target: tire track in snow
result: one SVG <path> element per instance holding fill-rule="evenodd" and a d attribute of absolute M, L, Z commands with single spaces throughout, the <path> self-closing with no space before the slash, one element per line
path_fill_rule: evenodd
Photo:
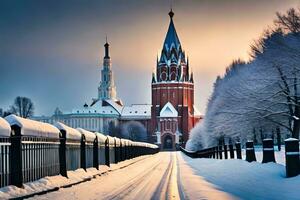
<path fill-rule="evenodd" d="M 160 158 L 153 166 L 143 172 L 144 173 L 139 174 L 132 179 L 129 183 L 118 189 L 114 191 L 104 198 L 105 199 L 112 199 L 110 200 L 117 199 L 130 199 L 129 196 L 134 194 L 136 195 L 140 193 L 142 195 L 144 194 L 140 191 L 145 187 L 150 185 L 149 182 L 153 181 L 152 176 L 153 176 L 158 168 L 159 166 L 160 168 L 162 158 Z M 153 178 L 157 179 L 159 177 L 153 177 Z"/>
<path fill-rule="evenodd" d="M 168 165 L 168 167 L 164 173 L 159 183 L 159 184 L 156 189 L 151 198 L 151 200 L 164 199 L 166 199 L 167 195 L 167 180 L 169 181 L 171 171 L 172 167 L 172 160 L 173 158 L 171 152 L 170 155 L 170 161 Z M 163 197 L 163 194 L 165 194 L 165 197 Z"/>

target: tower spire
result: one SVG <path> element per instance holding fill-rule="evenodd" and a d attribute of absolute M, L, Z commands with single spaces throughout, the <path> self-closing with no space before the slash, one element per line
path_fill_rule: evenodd
<path fill-rule="evenodd" d="M 108 58 L 109 59 L 110 58 L 109 53 L 109 43 L 107 41 L 107 35 L 106 38 L 106 43 L 104 44 L 105 50 L 105 54 L 104 58 Z"/>
<path fill-rule="evenodd" d="M 169 13 L 168 13 L 172 21 L 173 15 L 174 17 L 174 13 L 171 6 L 171 9 Z"/>

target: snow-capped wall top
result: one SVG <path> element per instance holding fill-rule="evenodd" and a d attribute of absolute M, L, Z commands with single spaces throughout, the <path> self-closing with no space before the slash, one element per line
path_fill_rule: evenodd
<path fill-rule="evenodd" d="M 110 145 L 114 145 L 115 143 L 115 138 L 111 137 L 112 136 L 107 135 L 109 142 Z"/>
<path fill-rule="evenodd" d="M 0 136 L 2 136 L 9 137 L 11 132 L 11 128 L 9 123 L 7 121 L 0 117 Z"/>
<path fill-rule="evenodd" d="M 286 141 L 284 142 L 293 141 L 300 141 L 298 139 L 294 138 L 289 138 L 284 140 Z"/>
<path fill-rule="evenodd" d="M 21 135 L 32 136 L 47 138 L 59 138 L 59 135 L 60 131 L 54 126 L 50 124 L 36 121 L 19 117 L 15 115 L 10 115 L 5 118 L 6 120 L 10 125 L 10 126 L 15 125 L 19 126 L 21 129 Z"/>
<path fill-rule="evenodd" d="M 81 133 L 77 130 L 66 125 L 60 122 L 56 122 L 55 125 L 59 130 L 62 130 L 66 132 L 66 139 L 78 140 L 79 142 L 81 139 Z"/>
<path fill-rule="evenodd" d="M 78 131 L 85 136 L 86 141 L 91 142 L 93 142 L 95 140 L 96 136 L 96 134 L 94 133 L 81 128 L 77 128 Z"/>
<path fill-rule="evenodd" d="M 102 143 L 106 143 L 105 142 L 107 138 L 108 137 L 100 133 L 96 132 L 96 137 L 97 135 L 98 142 Z"/>
<path fill-rule="evenodd" d="M 121 143 L 120 138 L 114 137 L 115 141 L 116 141 L 116 145 L 119 146 L 120 146 Z"/>
<path fill-rule="evenodd" d="M 121 139 L 121 143 L 123 147 L 124 146 L 128 144 L 128 140 L 124 139 Z"/>
<path fill-rule="evenodd" d="M 178 115 L 178 113 L 174 107 L 169 101 L 168 103 L 166 103 L 164 107 L 162 109 L 160 113 L 160 117 L 177 117 Z"/>

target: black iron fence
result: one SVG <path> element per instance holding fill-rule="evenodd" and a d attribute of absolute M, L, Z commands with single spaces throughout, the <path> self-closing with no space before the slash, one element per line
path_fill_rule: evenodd
<path fill-rule="evenodd" d="M 240 142 L 235 143 L 235 146 L 231 143 L 226 145 L 224 141 L 219 141 L 219 145 L 209 148 L 204 149 L 197 151 L 189 151 L 181 147 L 179 148 L 183 153 L 192 158 L 205 158 L 224 159 L 228 159 L 228 158 L 232 159 L 236 158 L 237 159 L 242 159 L 241 146 Z M 299 147 L 299 139 L 290 138 L 290 139 L 285 140 L 285 147 L 286 169 L 286 176 L 291 177 L 296 176 L 300 174 L 300 163 L 299 154 L 300 156 Z M 273 139 L 263 139 L 263 145 L 262 150 L 263 156 L 262 163 L 276 162 L 275 157 L 274 146 Z M 246 156 L 245 160 L 249 162 L 256 161 L 255 148 L 252 140 L 245 143 L 245 151 Z"/>
<path fill-rule="evenodd" d="M 6 186 L 10 184 L 10 179 L 9 181 L 10 173 L 10 147 L 11 143 L 10 142 L 10 138 L 0 138 L 0 162 L 1 160 L 0 167 L 0 187 Z"/>
<path fill-rule="evenodd" d="M 158 146 L 145 143 L 134 142 L 127 140 L 123 142 L 121 139 L 103 135 L 99 133 L 93 133 L 89 132 L 89 137 L 85 134 L 75 133 L 77 129 L 67 128 L 58 128 L 52 127 L 55 133 L 50 136 L 47 134 L 47 128 L 42 127 L 45 123 L 31 121 L 23 121 L 19 118 L 10 118 L 11 125 L 11 137 L 6 137 L 0 136 L 0 187 L 11 185 L 22 187 L 24 183 L 34 181 L 46 176 L 51 176 L 60 174 L 68 178 L 68 171 L 81 168 L 85 170 L 92 167 L 99 169 L 99 165 L 108 165 L 128 159 L 143 155 L 156 154 L 159 150 Z M 17 123 L 11 123 L 15 120 L 21 120 Z M 39 130 L 34 130 L 37 126 Z M 37 123 L 33 125 L 29 123 Z M 0 130 L 1 132 L 1 123 Z"/>

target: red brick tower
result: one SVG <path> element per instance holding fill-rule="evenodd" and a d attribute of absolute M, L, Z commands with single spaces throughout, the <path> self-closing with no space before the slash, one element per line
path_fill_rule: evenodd
<path fill-rule="evenodd" d="M 194 110 L 194 91 L 193 74 L 189 72 L 189 62 L 183 50 L 176 31 L 173 20 L 174 14 L 172 10 L 169 12 L 170 22 L 167 34 L 163 46 L 160 58 L 159 60 L 157 59 L 156 73 L 153 73 L 152 82 L 152 99 L 151 122 L 152 132 L 157 144 L 161 145 L 161 149 L 174 149 L 180 145 L 185 145 L 185 144 L 189 137 L 189 132 L 194 126 L 199 119 L 199 117 L 195 117 Z"/>

